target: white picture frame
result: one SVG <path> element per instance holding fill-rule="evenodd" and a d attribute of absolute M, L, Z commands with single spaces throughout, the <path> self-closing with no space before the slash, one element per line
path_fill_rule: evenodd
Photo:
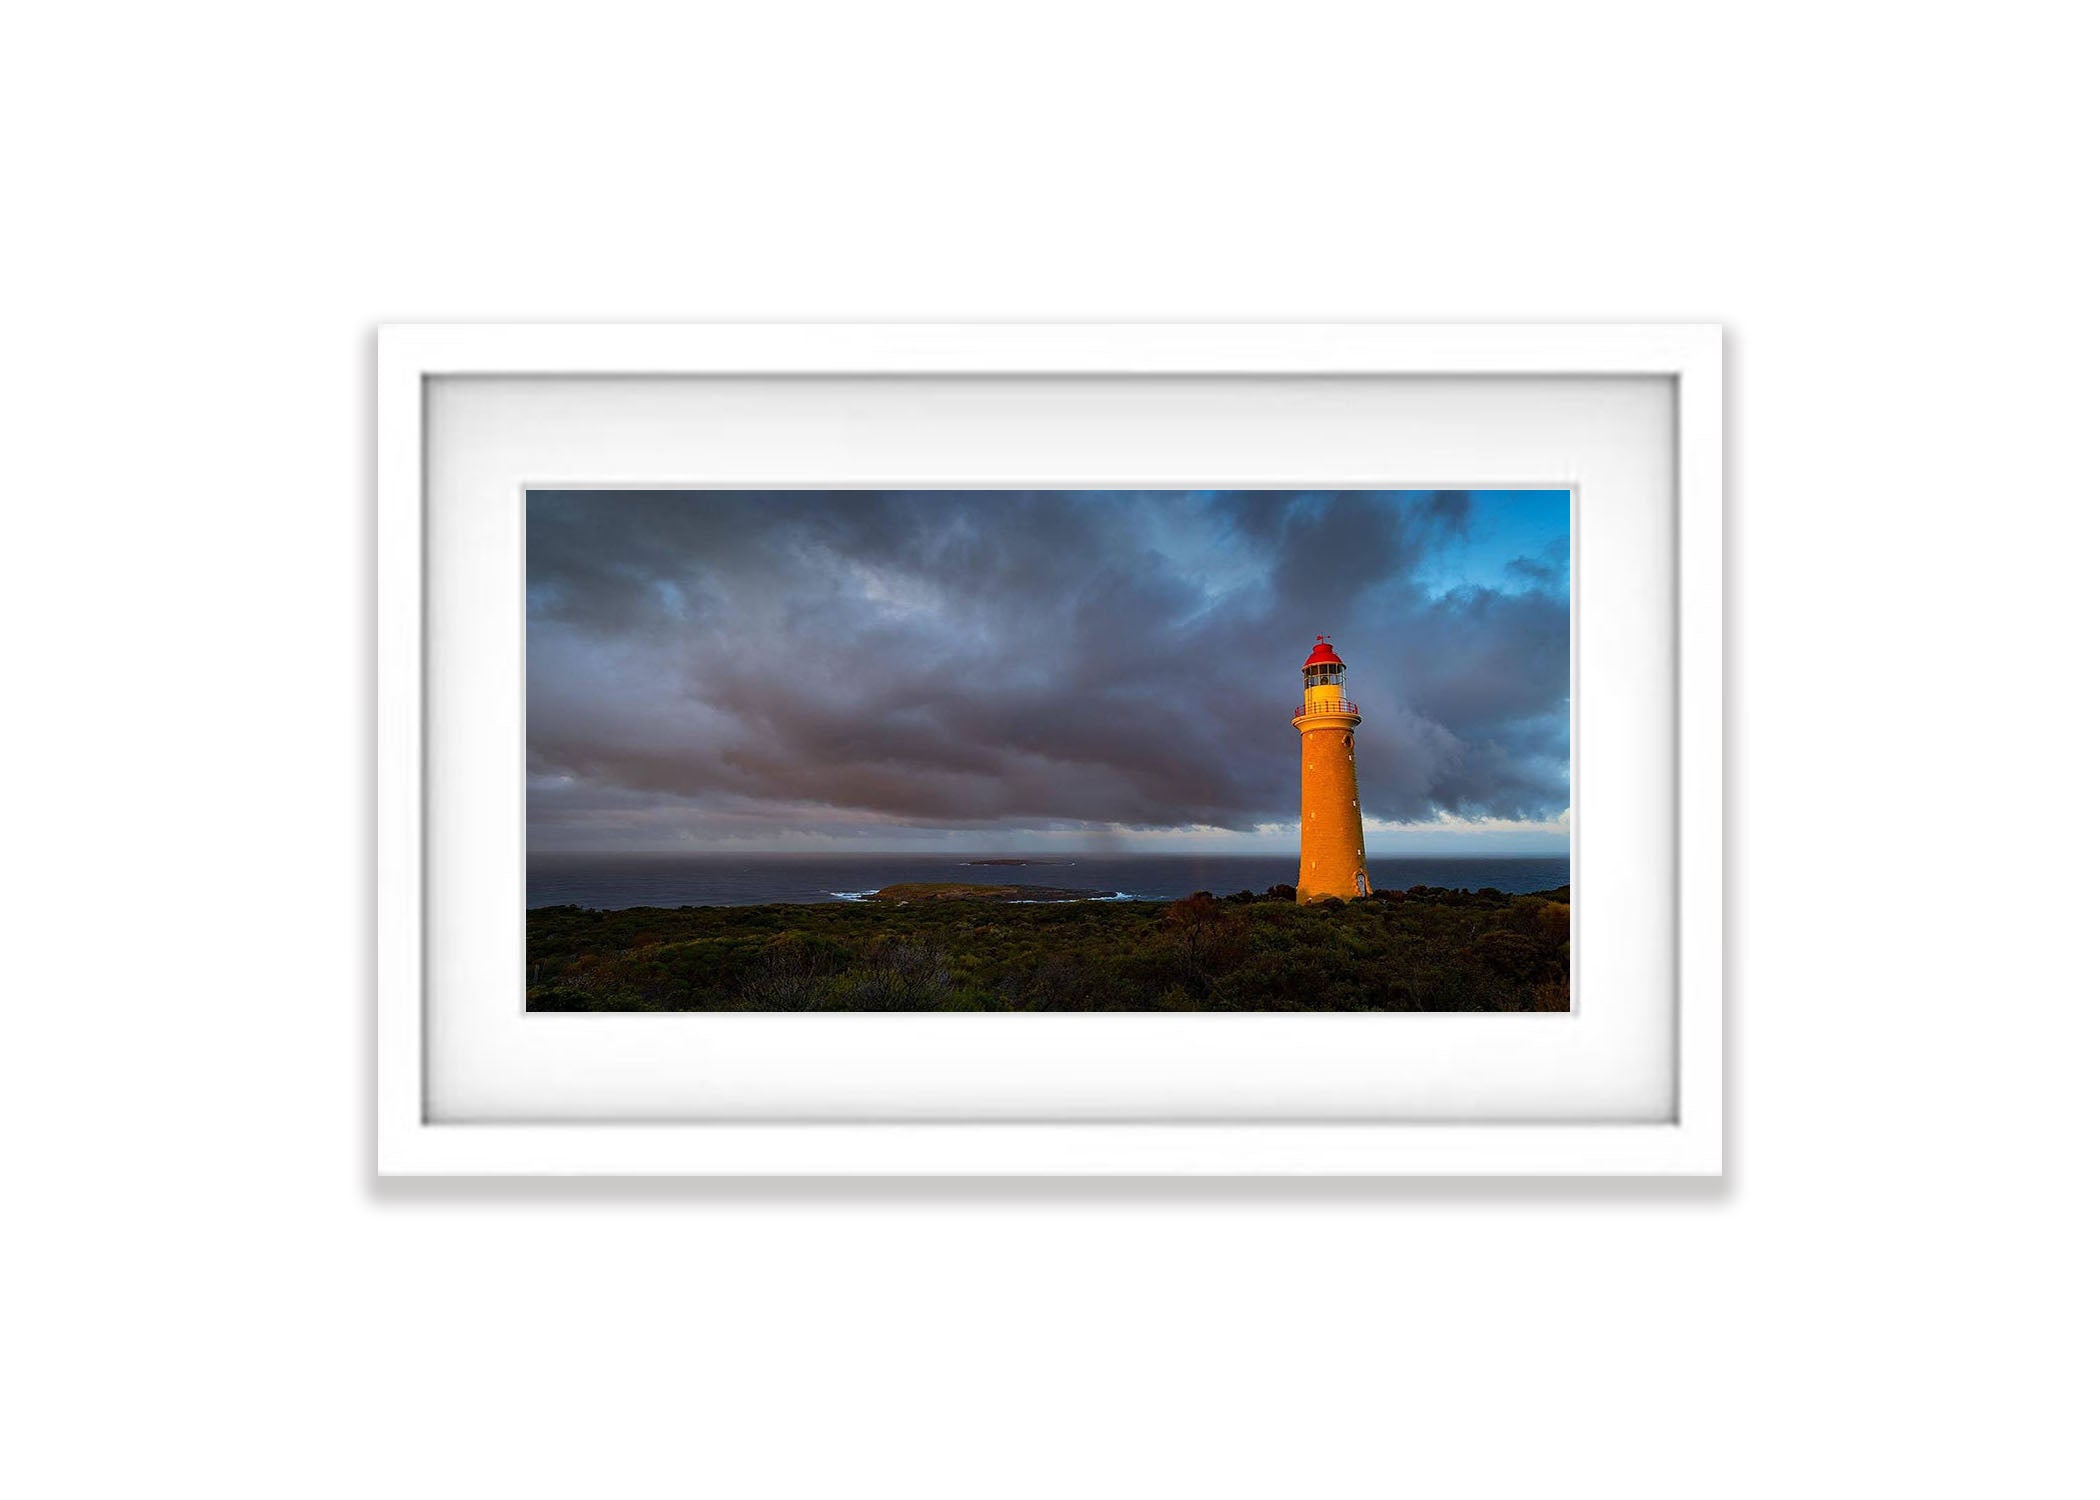
<path fill-rule="evenodd" d="M 1295 1175 L 1719 1175 L 1723 1170 L 1723 639 L 1722 350 L 1719 328 L 1705 325 L 517 325 L 388 327 L 378 333 L 378 916 L 376 1168 L 381 1175 L 1256 1176 Z M 1648 580 L 1673 602 L 1675 772 L 1654 793 L 1674 827 L 1674 906 L 1642 940 L 1669 944 L 1671 1108 L 1636 1119 L 1444 1118 L 1002 1118 L 466 1119 L 435 1116 L 430 1106 L 428 675 L 430 383 L 459 378 L 753 378 L 782 376 L 887 380 L 1226 378 L 1319 382 L 1336 377 L 1657 380 L 1669 386 L 1674 576 Z M 800 456 L 780 454 L 779 479 L 801 476 Z M 1441 474 L 1440 481 L 1488 483 L 1501 474 Z"/>

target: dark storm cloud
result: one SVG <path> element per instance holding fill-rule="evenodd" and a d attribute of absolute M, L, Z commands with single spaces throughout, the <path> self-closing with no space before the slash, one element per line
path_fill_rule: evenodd
<path fill-rule="evenodd" d="M 1366 718 L 1358 749 L 1366 812 L 1389 821 L 1436 815 L 1553 818 L 1567 805 L 1568 624 L 1564 497 L 1554 496 L 1562 552 L 1499 559 L 1487 584 L 1429 587 L 1428 564 L 1463 551 L 1483 502 L 1464 493 L 847 492 L 535 493 L 528 502 L 529 758 L 534 836 L 595 845 L 801 833 L 847 836 L 887 828 L 1251 827 L 1297 819 L 1296 668 L 1319 630 L 1335 636 Z"/>

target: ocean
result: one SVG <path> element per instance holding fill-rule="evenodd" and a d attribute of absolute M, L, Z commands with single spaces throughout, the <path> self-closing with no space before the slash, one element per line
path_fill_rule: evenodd
<path fill-rule="evenodd" d="M 529 854 L 527 906 L 575 905 L 611 909 L 640 906 L 806 904 L 861 899 L 890 883 L 960 881 L 1098 891 L 1103 899 L 1176 899 L 1202 889 L 1220 896 L 1297 881 L 1296 855 L 1122 855 L 1027 858 L 1025 865 L 1008 862 L 1013 856 L 943 854 Z M 1570 859 L 1564 856 L 1371 858 L 1369 871 L 1374 887 L 1385 889 L 1425 885 L 1522 893 L 1555 888 L 1570 883 Z"/>

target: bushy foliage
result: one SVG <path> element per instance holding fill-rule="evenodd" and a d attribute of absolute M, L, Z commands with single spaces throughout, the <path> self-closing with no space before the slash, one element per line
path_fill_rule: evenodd
<path fill-rule="evenodd" d="M 1566 1010 L 1571 1006 L 1569 888 L 1530 895 L 1421 888 L 1299 907 L 1286 886 L 1260 896 L 1245 891 L 1221 900 L 1204 891 L 1174 902 L 828 904 L 599 910 L 555 906 L 527 913 L 528 1008 L 535 1011 L 804 1010 L 1268 1011 L 1293 1010 L 1485 1011 Z"/>

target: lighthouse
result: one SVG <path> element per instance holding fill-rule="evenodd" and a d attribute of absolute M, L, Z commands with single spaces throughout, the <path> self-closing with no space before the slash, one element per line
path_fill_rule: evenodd
<path fill-rule="evenodd" d="M 1303 666 L 1303 699 L 1292 721 L 1301 736 L 1301 860 L 1296 900 L 1301 904 L 1327 899 L 1346 899 L 1371 893 L 1365 864 L 1364 839 L 1354 756 L 1354 734 L 1361 717 L 1357 705 L 1344 695 L 1345 666 L 1327 637 L 1321 634 Z"/>

